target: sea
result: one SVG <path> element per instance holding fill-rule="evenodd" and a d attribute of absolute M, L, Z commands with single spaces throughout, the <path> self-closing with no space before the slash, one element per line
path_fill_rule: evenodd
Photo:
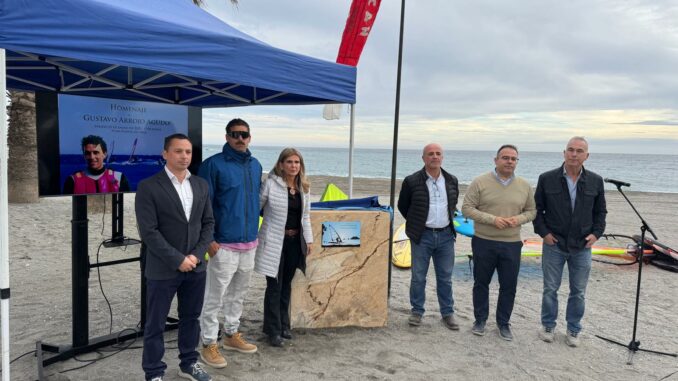
<path fill-rule="evenodd" d="M 591 153 L 584 166 L 604 177 L 623 181 L 631 184 L 626 190 L 632 191 L 678 193 L 678 155 L 665 155 L 617 153 Z M 461 184 L 469 184 L 477 176 L 494 168 L 493 159 L 496 153 L 491 151 L 448 151 L 444 155 L 443 168 L 457 177 Z M 348 164 L 349 152 L 348 148 L 309 148 L 297 147 L 304 157 L 307 175 L 348 176 Z M 355 148 L 353 159 L 353 178 L 391 178 L 392 149 L 373 149 Z M 561 165 L 563 161 L 563 152 L 526 152 L 522 151 L 516 173 L 526 179 L 535 187 L 539 174 Z M 423 167 L 422 150 L 399 149 L 396 168 L 396 178 L 401 179 Z M 260 161 L 265 172 L 271 170 L 283 147 L 256 146 L 252 145 L 250 149 L 255 157 Z M 222 145 L 203 145 L 203 160 L 222 151 Z M 613 190 L 617 187 L 605 183 L 606 189 Z"/>

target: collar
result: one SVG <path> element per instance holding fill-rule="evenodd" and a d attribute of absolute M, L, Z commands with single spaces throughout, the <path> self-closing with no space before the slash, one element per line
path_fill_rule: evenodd
<path fill-rule="evenodd" d="M 585 175 L 585 171 L 584 166 L 582 166 L 578 175 L 576 176 L 579 178 L 584 177 L 581 175 Z M 565 163 L 563 163 L 562 168 L 562 173 L 564 177 L 567 177 L 568 175 L 566 170 Z"/>
<path fill-rule="evenodd" d="M 170 179 L 171 180 L 177 179 L 177 183 L 178 181 L 178 179 L 176 175 L 170 171 L 165 164 L 164 169 L 166 173 Z M 189 179 L 191 176 L 191 175 L 190 171 L 186 170 L 186 175 L 184 179 L 185 180 Z"/>
<path fill-rule="evenodd" d="M 427 177 L 427 179 L 430 179 L 435 182 L 436 181 L 442 177 L 443 177 L 442 170 L 437 178 L 435 178 L 432 176 L 425 170 L 425 173 Z"/>
<path fill-rule="evenodd" d="M 430 176 L 426 170 L 426 167 L 423 167 L 419 172 L 423 178 L 425 182 Z M 445 170 L 441 167 L 440 170 L 440 174 L 439 178 L 441 177 L 445 177 L 447 181 L 446 174 L 447 176 L 447 174 Z"/>
<path fill-rule="evenodd" d="M 512 174 L 510 178 L 504 179 L 500 177 L 495 168 L 493 172 L 492 172 L 497 180 L 503 183 L 511 181 L 515 178 L 515 173 Z"/>
<path fill-rule="evenodd" d="M 248 149 L 244 152 L 238 151 L 234 149 L 226 142 L 223 147 L 222 151 L 226 159 L 232 159 L 241 162 L 245 162 L 250 159 L 252 155 L 250 150 Z"/>

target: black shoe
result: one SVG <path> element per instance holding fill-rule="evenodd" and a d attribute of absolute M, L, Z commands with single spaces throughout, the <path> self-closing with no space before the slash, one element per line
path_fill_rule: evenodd
<path fill-rule="evenodd" d="M 289 340 L 293 339 L 293 336 L 290 330 L 288 329 L 283 329 L 281 335 L 282 338 L 285 339 Z"/>
<path fill-rule="evenodd" d="M 510 328 L 510 324 L 505 324 L 507 325 L 500 325 L 499 328 L 499 336 L 503 339 L 507 341 L 511 341 L 513 340 L 513 336 Z"/>
<path fill-rule="evenodd" d="M 271 346 L 276 347 L 281 347 L 285 346 L 282 344 L 284 343 L 282 338 L 280 335 L 276 335 L 274 336 L 269 336 L 269 342 Z"/>
<path fill-rule="evenodd" d="M 475 321 L 471 330 L 474 335 L 480 336 L 484 336 L 485 334 L 485 321 Z"/>

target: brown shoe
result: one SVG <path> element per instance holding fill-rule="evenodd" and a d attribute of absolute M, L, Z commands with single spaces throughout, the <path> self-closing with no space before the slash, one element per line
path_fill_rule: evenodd
<path fill-rule="evenodd" d="M 442 321 L 443 323 L 448 329 L 456 331 L 459 330 L 459 326 L 455 319 L 453 314 L 442 317 Z"/>
<path fill-rule="evenodd" d="M 227 350 L 234 350 L 242 353 L 251 354 L 257 352 L 257 346 L 253 344 L 248 343 L 242 336 L 240 332 L 237 332 L 230 336 L 224 335 L 222 347 Z"/>
<path fill-rule="evenodd" d="M 221 369 L 227 366 L 227 362 L 220 352 L 216 343 L 213 343 L 206 346 L 204 346 L 200 352 L 200 357 L 203 362 L 213 368 Z"/>

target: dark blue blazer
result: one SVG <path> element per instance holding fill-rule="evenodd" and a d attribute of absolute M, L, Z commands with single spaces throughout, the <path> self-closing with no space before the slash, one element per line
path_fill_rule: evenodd
<path fill-rule="evenodd" d="M 135 208 L 138 227 L 141 238 L 147 249 L 146 253 L 145 274 L 146 278 L 156 280 L 172 279 L 177 276 L 179 267 L 187 255 L 192 254 L 202 260 L 213 237 L 214 221 L 207 182 L 198 176 L 191 176 L 189 180 L 193 194 L 193 202 L 190 220 L 187 220 L 178 194 L 167 174 L 163 168 L 160 172 L 142 181 L 138 184 L 135 202 Z M 206 265 L 197 266 L 194 271 L 199 272 L 205 271 Z"/>

